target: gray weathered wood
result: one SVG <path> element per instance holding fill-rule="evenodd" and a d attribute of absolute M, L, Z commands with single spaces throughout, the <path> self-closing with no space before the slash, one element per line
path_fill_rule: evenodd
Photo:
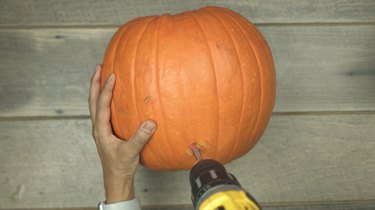
<path fill-rule="evenodd" d="M 352 111 L 375 110 L 375 41 L 375 26 L 367 26 L 263 26 L 259 27 L 271 46 L 276 64 L 277 90 L 276 112 L 312 111 Z M 41 30 L 0 30 L 0 116 L 41 116 L 88 115 L 87 100 L 89 81 L 95 64 L 101 62 L 107 43 L 116 29 L 45 29 Z"/>
<path fill-rule="evenodd" d="M 297 115 L 293 116 L 274 116 L 263 138 L 252 151 L 243 157 L 227 165 L 227 169 L 235 174 L 243 186 L 255 196 L 261 203 L 283 202 L 350 200 L 372 200 L 375 196 L 375 146 L 374 135 L 375 115 L 322 115 L 318 116 Z M 90 135 L 90 121 L 83 119 L 71 120 L 52 120 L 0 121 L 0 208 L 45 208 L 94 206 L 103 196 L 100 166 L 95 147 Z M 188 172 L 152 172 L 140 166 L 136 179 L 136 194 L 145 206 L 172 205 L 190 205 L 188 177 Z"/>
<path fill-rule="evenodd" d="M 166 13 L 177 13 L 182 11 L 196 9 L 208 5 L 213 5 L 227 7 L 236 11 L 243 15 L 255 23 L 288 23 L 345 22 L 375 22 L 375 2 L 372 0 L 316 0 L 312 2 L 308 0 L 285 0 L 281 1 L 269 0 L 255 0 L 251 1 L 243 0 L 232 0 L 228 1 L 218 0 L 210 0 L 204 1 L 196 0 L 192 1 L 164 0 L 149 1 L 145 0 L 139 0 L 135 1 L 131 0 L 113 0 L 109 1 L 93 0 L 62 0 L 56 1 L 34 0 L 0 0 L 0 26 L 35 26 L 68 25 L 106 25 L 121 24 L 133 18 L 140 16 L 152 15 Z"/>

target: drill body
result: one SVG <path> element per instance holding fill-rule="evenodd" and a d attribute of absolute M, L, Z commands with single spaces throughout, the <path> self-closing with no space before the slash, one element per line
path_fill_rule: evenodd
<path fill-rule="evenodd" d="M 192 190 L 192 200 L 195 210 L 259 210 L 261 209 L 254 199 L 242 188 L 240 184 L 234 176 L 226 171 L 223 165 L 216 161 L 211 159 L 205 159 L 201 160 L 197 158 L 198 161 L 190 171 L 190 182 Z"/>

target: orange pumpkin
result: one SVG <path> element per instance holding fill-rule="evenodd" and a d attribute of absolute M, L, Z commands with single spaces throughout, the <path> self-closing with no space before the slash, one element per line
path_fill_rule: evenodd
<path fill-rule="evenodd" d="M 111 121 L 115 134 L 120 138 L 129 139 L 141 122 L 147 119 L 155 120 L 158 126 L 157 131 L 141 152 L 141 163 L 146 167 L 157 170 L 173 170 L 190 169 L 195 162 L 194 158 L 188 147 L 191 143 L 197 143 L 201 150 L 203 158 L 212 158 L 224 164 L 245 154 L 254 146 L 264 131 L 272 113 L 275 97 L 275 79 L 274 66 L 270 50 L 265 40 L 260 33 L 250 22 L 240 15 L 228 9 L 219 7 L 205 7 L 197 10 L 184 12 L 180 14 L 142 17 L 129 21 L 116 32 L 107 49 L 103 63 L 102 85 L 112 71 L 116 76 L 116 80 L 111 107 Z"/>

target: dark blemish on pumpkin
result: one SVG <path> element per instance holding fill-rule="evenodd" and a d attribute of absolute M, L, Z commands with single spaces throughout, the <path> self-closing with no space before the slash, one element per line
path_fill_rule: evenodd
<path fill-rule="evenodd" d="M 46 193 L 42 192 L 37 193 L 40 195 L 44 195 Z"/>
<path fill-rule="evenodd" d="M 54 38 L 57 39 L 62 39 L 66 36 L 59 35 L 55 35 Z"/>
<path fill-rule="evenodd" d="M 148 96 L 144 98 L 144 103 L 148 104 L 150 102 L 151 98 L 151 96 Z"/>
<path fill-rule="evenodd" d="M 216 46 L 219 51 L 221 49 L 221 45 L 218 43 L 216 43 Z"/>
<path fill-rule="evenodd" d="M 144 190 L 142 191 L 147 193 L 148 191 L 148 189 L 142 189 Z"/>
<path fill-rule="evenodd" d="M 60 109 L 56 109 L 55 112 L 57 114 L 61 114 L 59 115 L 64 114 L 64 110 Z"/>

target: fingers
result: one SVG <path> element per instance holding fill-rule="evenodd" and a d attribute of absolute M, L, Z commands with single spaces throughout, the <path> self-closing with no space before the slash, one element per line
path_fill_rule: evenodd
<path fill-rule="evenodd" d="M 95 71 L 91 79 L 91 81 L 89 93 L 89 99 L 88 99 L 90 114 L 92 122 L 93 125 L 95 121 L 96 110 L 97 102 L 100 91 L 100 76 L 102 67 L 103 66 L 99 64 L 97 65 L 96 66 Z"/>
<path fill-rule="evenodd" d="M 131 151 L 137 154 L 141 151 L 144 146 L 152 136 L 156 129 L 156 123 L 150 120 L 146 120 L 137 130 L 137 131 L 128 142 L 128 146 L 132 147 L 131 148 Z"/>
<path fill-rule="evenodd" d="M 111 129 L 110 120 L 111 111 L 110 108 L 112 96 L 112 92 L 114 87 L 115 81 L 115 76 L 112 72 L 111 74 L 107 80 L 106 83 L 100 93 L 97 104 L 97 107 L 95 119 L 95 126 L 96 126 L 108 134 L 112 133 Z"/>

